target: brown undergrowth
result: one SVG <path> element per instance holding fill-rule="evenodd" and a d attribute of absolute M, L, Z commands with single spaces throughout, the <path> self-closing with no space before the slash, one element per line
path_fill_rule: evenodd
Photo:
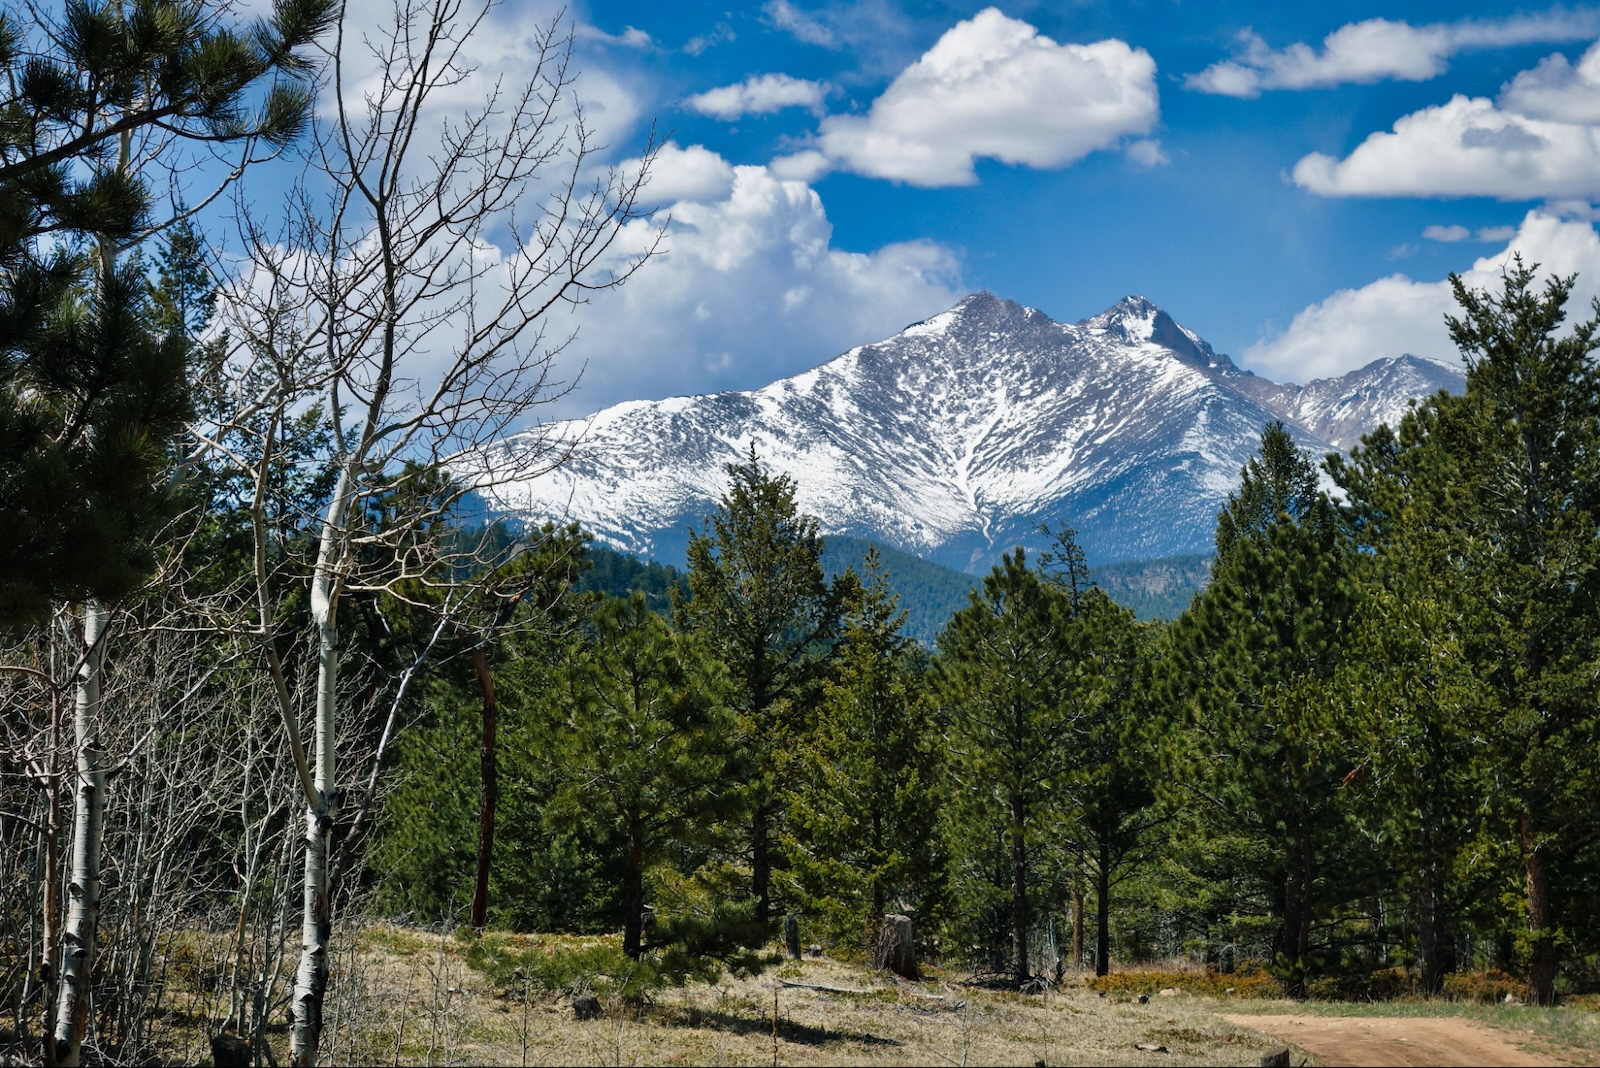
<path fill-rule="evenodd" d="M 480 939 L 376 923 L 348 939 L 334 966 L 323 1046 L 325 1062 L 407 1065 L 727 1064 L 850 1065 L 950 1064 L 1252 1064 L 1277 1042 L 1220 1019 L 1218 1013 L 1237 1011 L 1243 998 L 1272 1012 L 1265 985 L 1242 975 L 1227 976 L 1217 992 L 1204 971 L 1133 970 L 1100 979 L 1070 974 L 1058 990 L 1021 994 L 972 986 L 960 972 L 929 968 L 925 981 L 910 983 L 852 961 L 824 957 L 787 962 L 756 977 L 644 991 L 606 975 L 585 975 L 571 967 L 496 968 L 484 961 L 523 959 L 617 961 L 618 938 L 496 934 Z M 193 1063 L 211 1025 L 201 1012 L 175 1012 L 163 1029 L 167 1063 Z M 572 1000 L 584 992 L 600 998 L 600 1016 L 577 1020 Z M 276 1027 L 268 1034 L 277 1063 L 286 1063 L 288 1032 Z"/>

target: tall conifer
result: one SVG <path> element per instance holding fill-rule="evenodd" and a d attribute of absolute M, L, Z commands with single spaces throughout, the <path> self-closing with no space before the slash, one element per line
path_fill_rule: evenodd
<path fill-rule="evenodd" d="M 1203 844 L 1198 851 L 1251 876 L 1275 919 L 1273 958 L 1291 996 L 1303 996 L 1312 954 L 1314 924 L 1333 898 L 1333 884 L 1344 870 L 1338 859 L 1347 839 L 1337 790 L 1349 766 L 1330 739 L 1327 686 L 1341 657 L 1342 628 L 1355 603 L 1350 554 L 1341 541 L 1331 504 L 1318 492 L 1315 469 L 1279 422 L 1264 430 L 1259 453 L 1243 468 L 1240 489 L 1230 496 L 1218 520 L 1217 558 L 1211 582 L 1174 626 L 1166 671 L 1177 724 L 1165 751 L 1168 787 L 1190 815 Z"/>
<path fill-rule="evenodd" d="M 821 563 L 821 541 L 816 520 L 797 511 L 794 480 L 770 472 L 760 461 L 753 443 L 746 461 L 727 465 L 729 487 L 707 529 L 691 534 L 688 547 L 689 598 L 676 603 L 679 623 L 696 634 L 727 667 L 732 682 L 750 816 L 749 858 L 756 922 L 765 924 L 773 914 L 775 851 L 782 814 L 780 780 L 797 744 L 813 727 L 823 668 L 837 630 L 847 583 L 826 582 Z"/>

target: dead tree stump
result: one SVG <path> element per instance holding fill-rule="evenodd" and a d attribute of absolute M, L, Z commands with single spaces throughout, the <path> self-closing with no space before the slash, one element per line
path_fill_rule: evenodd
<path fill-rule="evenodd" d="M 209 1039 L 213 1063 L 218 1068 L 251 1068 L 253 1061 L 251 1044 L 247 1039 L 227 1033 L 220 1033 Z"/>
<path fill-rule="evenodd" d="M 908 979 L 919 979 L 919 972 L 915 952 L 912 919 L 906 915 L 891 914 L 883 916 L 874 953 L 874 965 Z"/>

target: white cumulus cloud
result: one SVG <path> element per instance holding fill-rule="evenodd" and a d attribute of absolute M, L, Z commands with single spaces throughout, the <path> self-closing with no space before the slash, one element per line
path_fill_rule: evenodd
<path fill-rule="evenodd" d="M 820 115 L 827 89 L 821 82 L 798 79 L 781 72 L 750 77 L 738 84 L 715 88 L 688 98 L 684 103 L 692 110 L 726 121 L 732 121 L 748 114 L 768 114 L 789 107 L 802 107 Z"/>
<path fill-rule="evenodd" d="M 1246 349 L 1242 361 L 1276 380 L 1300 382 L 1341 374 L 1377 359 L 1409 353 L 1455 364 L 1459 357 L 1445 326 L 1445 315 L 1458 313 L 1448 281 L 1419 281 L 1398 273 L 1355 289 L 1343 289 L 1297 313 L 1287 329 Z M 1578 283 L 1568 307 L 1574 317 L 1583 317 L 1591 299 L 1600 294 L 1600 236 L 1589 223 L 1564 220 L 1543 210 L 1529 212 L 1504 250 L 1475 261 L 1461 276 L 1470 288 L 1499 292 L 1502 272 L 1517 252 L 1527 264 L 1540 264 L 1541 275 L 1578 273 Z"/>
<path fill-rule="evenodd" d="M 1474 20 L 1418 26 L 1379 17 L 1346 24 L 1326 36 L 1319 49 L 1299 41 L 1282 49 L 1272 49 L 1262 37 L 1248 29 L 1240 33 L 1238 55 L 1185 78 L 1186 87 L 1203 92 L 1243 98 L 1255 97 L 1265 90 L 1322 88 L 1342 84 L 1367 84 L 1386 80 L 1423 81 L 1443 73 L 1451 56 L 1462 51 L 1534 43 L 1560 43 L 1593 38 L 1600 30 L 1600 11 L 1554 11 L 1499 20 Z"/>
<path fill-rule="evenodd" d="M 1499 104 L 1507 110 L 1528 117 L 1566 123 L 1591 124 L 1600 122 L 1600 43 L 1588 49 L 1575 66 L 1559 53 L 1548 57 L 1531 70 L 1520 72 L 1502 91 Z"/>
<path fill-rule="evenodd" d="M 561 375 L 569 379 L 583 365 L 579 388 L 546 416 L 577 416 L 623 400 L 757 387 L 823 362 L 853 346 L 893 334 L 903 326 L 944 310 L 965 295 L 958 261 L 948 248 L 926 240 L 892 244 L 862 253 L 834 247 L 831 226 L 818 193 L 802 181 L 781 179 L 763 166 L 735 166 L 725 192 L 673 203 L 665 253 L 648 263 L 619 290 L 602 294 L 574 312 L 578 339 L 563 356 Z M 654 227 L 640 220 L 616 249 L 619 258 L 647 245 Z M 679 156 L 685 163 L 697 158 L 698 145 Z"/>
<path fill-rule="evenodd" d="M 699 145 L 684 147 L 668 141 L 660 148 L 652 162 L 641 200 L 654 204 L 666 204 L 684 200 L 718 200 L 726 196 L 732 188 L 734 174 L 731 165 L 719 155 Z M 639 159 L 633 159 L 619 166 L 625 174 L 637 174 Z"/>
<path fill-rule="evenodd" d="M 1438 242 L 1451 243 L 1463 241 L 1469 238 L 1473 232 L 1466 227 L 1458 224 L 1450 225 L 1431 225 L 1425 228 L 1422 236 L 1427 239 Z"/>
<path fill-rule="evenodd" d="M 1375 132 L 1342 160 L 1318 152 L 1299 160 L 1292 172 L 1295 183 L 1323 196 L 1490 196 L 1505 199 L 1560 198 L 1593 198 L 1600 195 L 1600 128 L 1529 117 L 1497 106 L 1494 101 L 1457 95 L 1447 102 L 1397 119 L 1391 132 Z"/>
<path fill-rule="evenodd" d="M 1146 52 L 1114 39 L 1087 45 L 1060 44 L 991 7 L 949 29 L 931 49 L 894 79 L 865 115 L 833 115 L 822 120 L 816 147 L 840 169 L 926 187 L 972 184 L 975 159 L 986 158 L 1038 168 L 1058 168 L 1154 127 L 1159 110 L 1154 61 Z"/>

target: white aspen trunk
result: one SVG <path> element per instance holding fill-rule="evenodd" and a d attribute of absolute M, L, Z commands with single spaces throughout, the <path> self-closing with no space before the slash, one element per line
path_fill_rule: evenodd
<path fill-rule="evenodd" d="M 313 785 L 317 802 L 307 805 L 301 953 L 291 1004 L 291 1065 L 310 1068 L 317 1060 L 329 967 L 328 958 L 331 923 L 328 872 L 331 832 L 337 804 L 335 772 L 335 717 L 339 659 L 336 613 L 346 543 L 344 527 L 352 484 L 350 467 L 342 468 L 323 525 L 311 591 L 311 613 L 319 638 Z"/>
<path fill-rule="evenodd" d="M 58 773 L 61 748 L 62 704 L 59 689 L 51 686 L 51 717 L 49 754 L 45 777 L 47 808 L 44 868 L 44 906 L 40 976 L 42 999 L 41 1032 L 44 1037 L 44 1056 L 47 1064 L 55 1064 L 54 1043 L 55 1016 L 59 990 L 59 972 L 57 966 L 59 947 L 59 904 L 62 782 Z M 55 639 L 52 637 L 50 662 L 53 669 L 56 657 L 54 653 Z"/>
<path fill-rule="evenodd" d="M 62 941 L 61 985 L 54 1031 L 54 1064 L 71 1068 L 80 1064 L 82 1042 L 86 1032 L 99 917 L 105 776 L 104 759 L 99 736 L 104 610 L 92 600 L 83 609 L 83 655 L 76 686 L 74 709 L 74 726 L 77 767 L 68 897 L 68 914 Z"/>

